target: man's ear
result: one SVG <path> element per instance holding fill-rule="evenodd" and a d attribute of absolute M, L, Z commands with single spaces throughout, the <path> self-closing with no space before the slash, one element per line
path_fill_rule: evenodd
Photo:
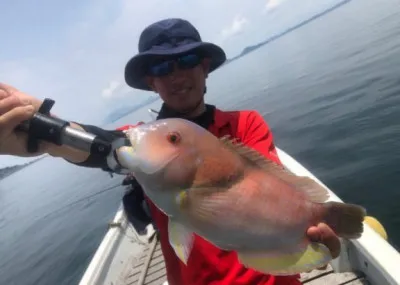
<path fill-rule="evenodd" d="M 149 76 L 146 76 L 145 79 L 146 84 L 150 87 L 151 90 L 157 93 L 157 91 L 156 91 L 153 78 Z"/>
<path fill-rule="evenodd" d="M 208 76 L 208 72 L 209 74 L 211 60 L 208 58 L 204 58 L 202 62 L 202 66 L 205 76 L 206 79 Z"/>

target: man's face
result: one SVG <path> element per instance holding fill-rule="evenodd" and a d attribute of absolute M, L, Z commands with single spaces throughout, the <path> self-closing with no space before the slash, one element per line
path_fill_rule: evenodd
<path fill-rule="evenodd" d="M 152 89 L 159 94 L 162 100 L 171 108 L 182 113 L 189 113 L 194 111 L 199 105 L 203 103 L 203 99 L 205 87 L 205 83 L 209 68 L 209 60 L 207 59 L 201 58 L 194 54 L 190 54 L 179 57 L 172 62 L 170 58 L 166 59 L 160 59 L 151 65 L 151 71 L 149 76 L 147 76 L 147 82 Z"/>

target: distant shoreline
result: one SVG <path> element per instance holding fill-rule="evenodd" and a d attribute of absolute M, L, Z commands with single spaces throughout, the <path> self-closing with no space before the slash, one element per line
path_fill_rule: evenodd
<path fill-rule="evenodd" d="M 353 0 L 342 0 L 342 1 L 312 16 L 307 19 L 302 21 L 297 24 L 290 27 L 284 30 L 284 31 L 271 36 L 265 40 L 257 44 L 245 47 L 241 53 L 225 61 L 224 65 L 226 65 L 252 52 L 257 49 L 278 39 L 293 31 L 298 29 L 311 22 L 331 12 L 352 1 Z"/>
<path fill-rule="evenodd" d="M 34 160 L 24 164 L 20 165 L 16 165 L 3 168 L 0 169 L 0 180 L 1 180 L 22 169 L 42 159 L 46 157 L 45 155 Z"/>
<path fill-rule="evenodd" d="M 108 124 L 115 123 L 115 122 L 131 113 L 132 113 L 143 107 L 156 101 L 160 99 L 157 97 L 152 96 L 147 99 L 136 105 L 131 106 L 127 106 L 120 108 L 117 109 L 113 111 L 104 119 L 103 124 Z"/>

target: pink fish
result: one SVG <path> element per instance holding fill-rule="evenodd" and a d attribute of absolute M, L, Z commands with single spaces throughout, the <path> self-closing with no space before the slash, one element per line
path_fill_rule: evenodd
<path fill-rule="evenodd" d="M 363 231 L 363 221 L 366 214 L 364 208 L 356 205 L 327 201 L 329 194 L 327 190 L 310 178 L 297 176 L 275 163 L 269 160 L 254 150 L 226 137 L 218 139 L 208 131 L 189 121 L 181 119 L 164 119 L 141 125 L 131 130 L 126 134 L 133 146 L 121 147 L 116 154 L 121 164 L 132 171 L 148 197 L 169 217 L 169 240 L 177 255 L 186 264 L 193 244 L 194 233 L 199 235 L 221 249 L 236 251 L 240 262 L 247 267 L 266 273 L 276 275 L 290 275 L 312 270 L 327 264 L 332 258 L 328 249 L 325 245 L 308 241 L 306 234 L 308 228 L 321 222 L 328 224 L 340 237 L 352 239 L 360 237 Z"/>

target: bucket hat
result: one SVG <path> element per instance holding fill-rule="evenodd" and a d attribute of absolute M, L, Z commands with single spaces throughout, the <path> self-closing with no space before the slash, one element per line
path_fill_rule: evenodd
<path fill-rule="evenodd" d="M 151 90 L 144 80 L 147 64 L 156 57 L 163 56 L 169 56 L 173 57 L 193 51 L 206 57 L 210 58 L 210 68 L 209 72 L 212 72 L 224 63 L 226 59 L 225 53 L 222 48 L 214 44 L 207 42 L 203 42 L 197 29 L 191 23 L 186 20 L 177 18 L 172 18 L 159 21 L 152 24 L 145 28 L 141 34 L 139 39 L 138 50 L 140 52 L 129 60 L 125 67 L 125 80 L 128 85 L 136 89 Z"/>

